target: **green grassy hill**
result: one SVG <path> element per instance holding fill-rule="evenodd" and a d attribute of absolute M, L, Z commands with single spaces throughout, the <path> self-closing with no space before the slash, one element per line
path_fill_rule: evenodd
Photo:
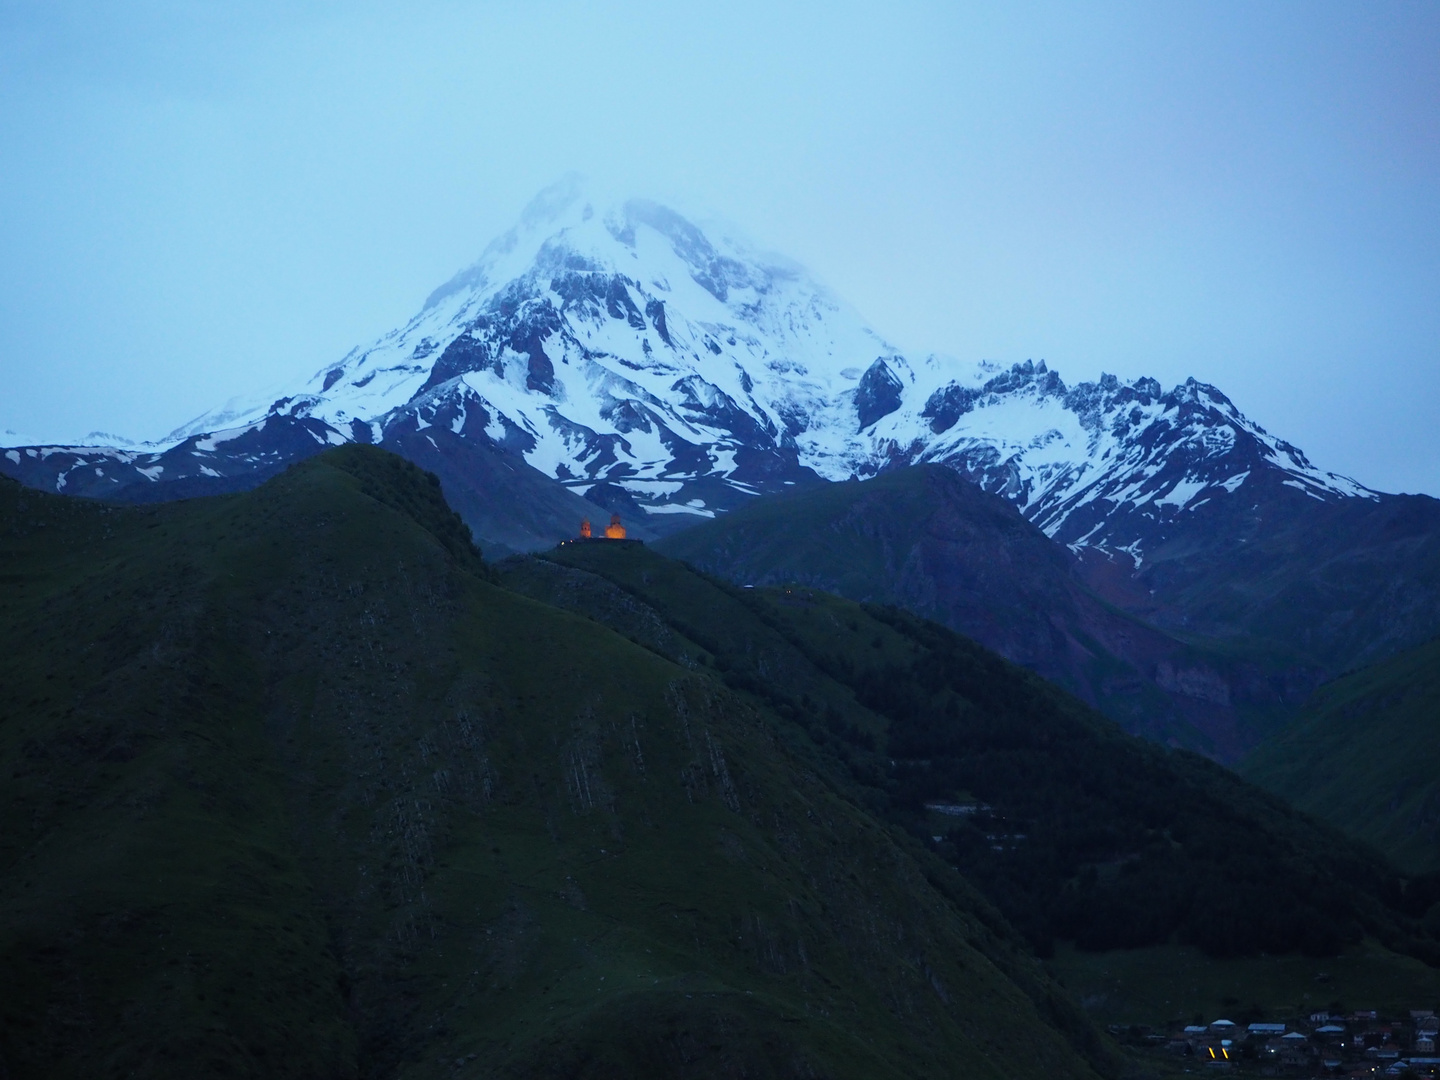
<path fill-rule="evenodd" d="M 1047 965 L 1096 1021 L 1107 1026 L 1138 1024 L 1164 1030 L 1226 1016 L 1238 1023 L 1296 1019 L 1324 1009 L 1339 1015 L 1355 1009 L 1375 1010 L 1387 1017 L 1405 1017 L 1409 1010 L 1440 1006 L 1440 970 L 1366 942 L 1346 950 L 1340 956 L 1319 958 L 1298 954 L 1216 958 L 1189 947 L 1173 944 L 1138 949 L 1097 953 L 1062 947 Z"/>
<path fill-rule="evenodd" d="M 1065 940 L 1092 951 L 1185 942 L 1217 957 L 1297 952 L 1330 956 L 1370 936 L 1434 964 L 1440 961 L 1440 942 L 1419 924 L 1421 896 L 1377 853 L 1201 757 L 1135 738 L 1060 689 L 945 628 L 892 608 L 868 607 L 806 589 L 743 589 L 706 576 L 640 546 L 593 542 L 565 545 L 544 559 L 507 560 L 496 569 L 509 587 L 590 615 L 681 664 L 719 672 L 728 684 L 786 720 L 791 739 L 816 742 L 852 798 L 905 829 L 976 884 L 1043 955 Z"/>
<path fill-rule="evenodd" d="M 1353 834 L 1365 838 L 1412 872 L 1440 871 L 1440 642 L 1440 638 L 1379 664 L 1345 676 L 1320 689 L 1293 726 L 1252 754 L 1240 767 L 1247 777 Z"/>
<path fill-rule="evenodd" d="M 249 494 L 126 509 L 0 486 L 0 1076 L 625 1077 L 1083 1077 L 1110 1058 L 990 905 L 936 856 L 861 806 L 874 791 L 835 766 L 850 737 L 820 747 L 766 697 L 727 686 L 703 630 L 726 631 L 704 608 L 692 609 L 693 640 L 592 577 L 626 634 L 499 586 L 426 475 L 386 453 L 352 446 L 311 459 Z M 758 655 L 745 671 L 793 691 L 803 684 Z M 837 697 L 838 724 L 879 724 L 864 707 Z M 539 569 L 534 586 L 583 605 L 587 598 Z M 885 630 L 880 655 L 906 656 L 905 628 Z M 677 572 L 678 563 L 636 562 L 638 576 Z"/>

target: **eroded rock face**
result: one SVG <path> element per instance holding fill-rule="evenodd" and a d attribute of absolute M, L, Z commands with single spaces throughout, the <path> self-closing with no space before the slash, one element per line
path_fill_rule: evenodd
<path fill-rule="evenodd" d="M 875 360 L 862 376 L 856 391 L 855 402 L 858 425 L 862 431 L 899 408 L 903 399 L 903 383 L 891 370 L 882 357 Z"/>
<path fill-rule="evenodd" d="M 1216 671 L 1204 666 L 1178 666 L 1168 659 L 1160 661 L 1155 670 L 1155 681 L 1162 689 L 1225 708 L 1231 704 L 1230 684 Z"/>

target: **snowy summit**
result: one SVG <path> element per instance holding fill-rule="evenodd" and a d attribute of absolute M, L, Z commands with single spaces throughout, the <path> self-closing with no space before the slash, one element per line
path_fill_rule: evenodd
<path fill-rule="evenodd" d="M 53 487 L 99 494 L 135 473 L 150 482 L 274 469 L 303 450 L 350 440 L 386 444 L 427 440 L 436 453 L 463 454 L 465 445 L 513 455 L 582 496 L 666 527 L 725 511 L 752 495 L 808 482 L 869 477 L 890 466 L 920 462 L 947 463 L 1013 502 L 1049 534 L 1073 546 L 1125 551 L 1138 561 L 1156 524 L 1241 490 L 1258 470 L 1319 500 L 1371 494 L 1355 482 L 1315 469 L 1300 451 L 1249 422 L 1217 389 L 1191 380 L 1167 392 L 1149 378 L 1125 384 L 1111 376 L 1069 387 L 1044 364 L 967 364 L 937 356 L 906 357 L 802 269 L 715 228 L 707 232 L 669 208 L 644 199 L 599 203 L 569 177 L 535 198 L 514 228 L 492 242 L 478 261 L 435 291 L 411 322 L 326 368 L 278 400 L 228 405 L 176 430 L 166 448 L 113 450 L 22 446 L 5 453 L 11 471 L 52 459 Z"/>

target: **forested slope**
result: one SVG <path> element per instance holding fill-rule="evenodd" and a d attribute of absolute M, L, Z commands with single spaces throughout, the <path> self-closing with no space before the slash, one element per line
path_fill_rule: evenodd
<path fill-rule="evenodd" d="M 954 629 L 1071 691 L 1134 733 L 1230 762 L 1236 760 L 1297 709 L 1321 676 L 1320 665 L 1291 650 L 1241 638 L 1220 643 L 1167 633 L 1103 601 L 1081 583 L 1076 555 L 1025 519 L 1009 500 L 986 492 L 948 467 L 934 464 L 890 469 L 870 480 L 813 487 L 757 498 L 730 513 L 661 540 L 657 549 L 738 584 L 771 585 L 801 584 L 864 602 L 896 605 Z"/>
<path fill-rule="evenodd" d="M 1199 756 L 1132 736 L 1067 693 L 957 634 L 895 608 L 863 606 L 805 588 L 739 589 L 637 546 L 577 542 L 540 559 L 506 560 L 498 570 L 510 586 L 590 614 L 685 662 L 711 667 L 827 749 L 835 772 L 851 786 L 852 796 L 920 838 L 982 889 L 1044 956 L 1060 938 L 1094 950 L 1182 941 L 1219 956 L 1298 951 L 1327 956 L 1368 934 L 1436 965 L 1440 944 L 1419 922 L 1431 902 L 1432 881 L 1407 879 L 1376 852 Z"/>

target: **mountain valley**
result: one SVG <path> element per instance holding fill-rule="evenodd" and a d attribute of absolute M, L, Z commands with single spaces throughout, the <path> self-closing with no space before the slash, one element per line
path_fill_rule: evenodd
<path fill-rule="evenodd" d="M 1152 1068 L 1100 1026 L 1173 1023 L 1188 1008 L 1298 1009 L 1332 979 L 1387 1006 L 1440 991 L 1440 883 L 1435 746 L 1440 628 L 1440 499 L 1380 492 L 1320 468 L 1205 382 L 1066 381 L 1044 362 L 969 363 L 899 350 L 803 269 L 737 235 L 644 199 L 602 204 L 570 178 L 542 193 L 476 263 L 433 292 L 411 321 L 270 398 L 238 398 L 149 444 L 0 447 L 0 861 L 0 1080 L 7 1076 L 1128 1077 Z M 579 540 L 580 524 L 616 514 L 629 540 Z"/>

